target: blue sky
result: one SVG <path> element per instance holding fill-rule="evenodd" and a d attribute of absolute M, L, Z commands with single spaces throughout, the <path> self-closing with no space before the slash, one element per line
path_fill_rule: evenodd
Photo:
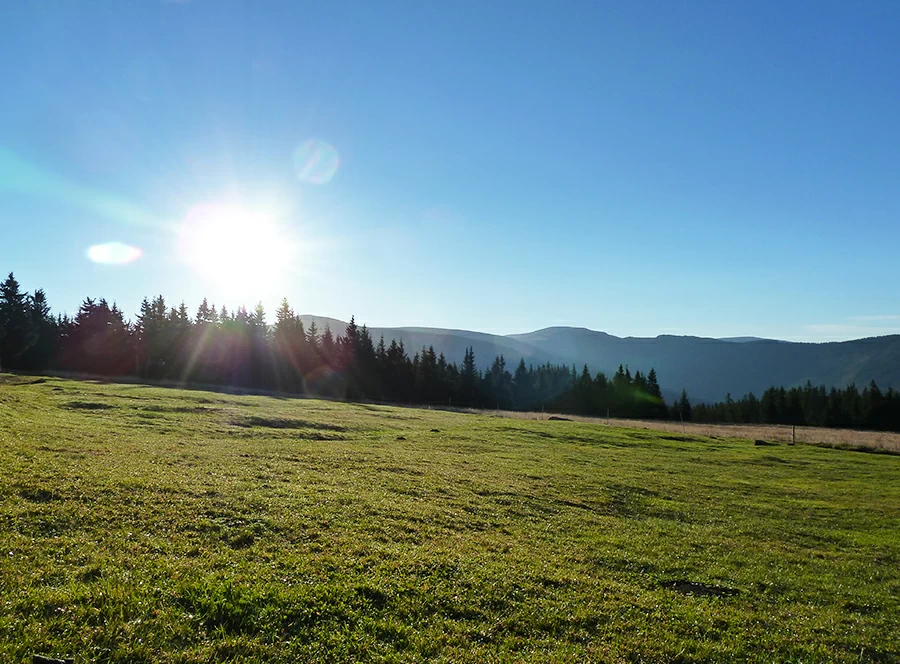
<path fill-rule="evenodd" d="M 2 8 L 0 38 L 0 271 L 13 270 L 26 288 L 44 287 L 55 310 L 74 312 L 84 296 L 105 296 L 133 315 L 143 296 L 159 293 L 194 310 L 203 296 L 228 307 L 262 300 L 271 313 L 282 295 L 299 311 L 383 325 L 420 325 L 512 333 L 553 325 L 584 326 L 620 335 L 693 334 L 707 336 L 753 335 L 816 341 L 900 332 L 900 122 L 900 4 L 893 2 L 442 2 L 187 2 L 10 3 Z M 230 231 L 205 230 L 186 250 L 180 241 L 186 221 L 203 209 L 228 210 Z M 339 158 L 338 169 L 313 178 L 295 163 L 294 152 L 309 141 Z M 87 248 L 116 241 L 141 249 L 140 259 L 120 266 L 92 263 Z"/>

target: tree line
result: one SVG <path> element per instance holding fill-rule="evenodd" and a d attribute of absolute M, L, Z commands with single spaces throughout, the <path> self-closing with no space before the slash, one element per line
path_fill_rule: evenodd
<path fill-rule="evenodd" d="M 664 402 L 655 369 L 645 373 L 620 366 L 612 376 L 549 363 L 531 367 L 522 359 L 511 372 L 502 354 L 481 371 L 470 347 L 458 366 L 430 347 L 416 350 L 411 358 L 402 341 L 374 340 L 367 327 L 351 320 L 342 334 L 318 330 L 314 321 L 307 327 L 283 299 L 270 326 L 262 303 L 249 311 L 243 305 L 230 312 L 204 300 L 192 316 L 184 303 L 170 307 L 162 295 L 144 300 L 134 321 L 127 321 L 121 309 L 104 299 L 85 298 L 74 317 L 52 314 L 45 291 L 24 292 L 12 273 L 0 285 L 0 369 L 32 371 L 53 370 L 290 392 L 352 400 L 368 400 L 516 410 L 545 410 L 583 415 L 704 422 L 784 424 L 900 431 L 900 393 L 889 387 L 885 392 L 873 381 L 861 390 L 852 384 L 843 389 L 822 386 L 770 387 L 758 398 L 752 393 L 734 401 L 729 393 L 724 402 L 692 405 L 685 390 L 671 406 Z"/>
<path fill-rule="evenodd" d="M 612 377 L 561 365 L 527 366 L 523 358 L 512 371 L 501 354 L 482 371 L 470 346 L 459 366 L 431 347 L 416 350 L 411 357 L 402 340 L 373 339 L 369 329 L 352 318 L 342 334 L 318 330 L 314 320 L 307 328 L 285 298 L 275 313 L 275 324 L 270 326 L 262 303 L 248 311 L 244 305 L 231 311 L 203 300 L 192 316 L 184 303 L 171 307 L 162 296 L 144 299 L 134 321 L 127 321 L 121 309 L 104 299 L 85 298 L 74 317 L 52 314 L 45 293 L 39 289 L 30 294 L 23 291 L 12 273 L 0 286 L 0 369 L 25 371 L 58 370 L 110 376 L 124 376 L 189 383 L 223 385 L 347 399 L 521 410 L 545 410 L 586 415 L 644 418 L 679 417 L 690 404 L 685 393 L 672 413 L 663 401 L 657 374 L 652 368 L 647 374 L 621 366 Z"/>
<path fill-rule="evenodd" d="M 729 393 L 724 402 L 695 405 L 692 412 L 693 420 L 700 422 L 753 423 L 799 425 L 828 427 L 900 431 L 900 393 L 890 387 L 883 392 L 874 380 L 861 390 L 853 383 L 842 389 L 813 386 L 809 380 L 805 386 L 792 388 L 770 387 L 758 399 L 752 392 L 734 401 Z"/>

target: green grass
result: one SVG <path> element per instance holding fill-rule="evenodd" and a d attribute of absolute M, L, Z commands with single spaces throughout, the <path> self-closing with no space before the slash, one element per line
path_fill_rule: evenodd
<path fill-rule="evenodd" d="M 701 438 L 575 422 L 511 420 L 470 414 L 49 379 L 0 379 L 0 662 L 22 662 L 34 653 L 74 657 L 76 662 L 514 661 L 683 662 L 695 661 L 900 662 L 900 457 L 800 445 L 754 446 L 751 441 Z"/>

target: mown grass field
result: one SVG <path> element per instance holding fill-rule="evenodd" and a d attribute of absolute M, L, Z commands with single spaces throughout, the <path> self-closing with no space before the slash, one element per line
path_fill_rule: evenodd
<path fill-rule="evenodd" d="M 480 415 L 62 380 L 0 379 L 0 662 L 27 662 L 33 653 L 73 657 L 76 662 L 343 662 L 348 661 L 559 662 L 893 662 L 900 661 L 900 457 L 802 445 L 756 446 L 748 440 L 706 438 L 577 422 L 513 420 Z"/>
<path fill-rule="evenodd" d="M 608 424 L 619 427 L 639 428 L 704 437 L 743 438 L 752 440 L 761 439 L 771 442 L 793 442 L 842 448 L 863 448 L 879 453 L 891 453 L 900 454 L 900 433 L 880 431 L 865 431 L 861 430 L 769 424 L 685 423 L 663 420 L 612 419 L 567 415 L 568 419 L 587 423 Z M 492 411 L 468 409 L 467 412 L 501 415 L 505 417 L 519 419 L 545 420 L 555 416 L 551 413 L 538 412 Z"/>

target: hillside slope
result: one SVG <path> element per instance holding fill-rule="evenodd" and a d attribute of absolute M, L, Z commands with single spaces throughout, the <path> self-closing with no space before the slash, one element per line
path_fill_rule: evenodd
<path fill-rule="evenodd" d="M 85 381 L 0 377 L 0 663 L 32 662 L 34 653 L 84 662 L 396 663 L 745 662 L 896 662 L 900 656 L 900 538 L 900 457 L 802 445 L 756 446 L 748 439 L 719 438 L 572 421 L 510 419 L 482 414 Z"/>
<path fill-rule="evenodd" d="M 664 388 L 670 391 L 684 388 L 697 400 L 722 400 L 729 392 L 736 397 L 751 391 L 758 395 L 772 384 L 789 386 L 803 384 L 808 380 L 817 385 L 844 386 L 852 382 L 863 385 L 874 379 L 884 388 L 891 385 L 900 386 L 900 339 L 898 335 L 822 344 L 763 340 L 740 343 L 706 338 L 662 335 L 654 338 L 621 338 L 590 330 L 567 328 L 549 328 L 512 337 L 541 349 L 553 349 L 567 360 L 580 366 L 585 363 L 594 370 L 611 372 L 621 363 L 639 369 L 656 368 Z"/>
<path fill-rule="evenodd" d="M 696 401 L 722 400 L 730 392 L 735 398 L 752 391 L 758 395 L 772 384 L 788 386 L 804 384 L 808 380 L 817 385 L 842 387 L 852 382 L 863 385 L 874 379 L 884 390 L 889 386 L 900 387 L 900 335 L 827 343 L 801 343 L 772 340 L 741 340 L 663 335 L 654 338 L 620 337 L 584 328 L 552 327 L 527 333 L 504 336 L 470 331 L 415 327 L 407 328 L 371 328 L 373 339 L 402 340 L 411 356 L 423 347 L 432 346 L 452 362 L 461 362 L 466 348 L 472 346 L 479 366 L 484 369 L 501 353 L 511 371 L 522 357 L 529 364 L 556 363 L 581 367 L 586 364 L 593 371 L 614 372 L 620 363 L 634 370 L 657 369 L 665 396 L 670 399 L 683 389 Z M 307 326 L 314 318 L 320 330 L 330 327 L 335 334 L 342 333 L 347 324 L 338 320 L 306 315 L 301 318 Z"/>
<path fill-rule="evenodd" d="M 497 355 L 504 355 L 511 370 L 523 357 L 527 363 L 536 365 L 548 362 L 557 363 L 567 363 L 566 359 L 551 349 L 544 349 L 523 341 L 510 337 L 470 331 L 421 327 L 382 328 L 374 327 L 369 330 L 375 344 L 383 334 L 386 344 L 392 339 L 403 342 L 410 357 L 424 347 L 434 346 L 436 353 L 443 353 L 449 362 L 461 363 L 467 348 L 471 346 L 474 351 L 477 363 L 483 368 L 489 365 Z M 320 332 L 329 326 L 333 334 L 342 334 L 348 323 L 329 318 L 302 314 L 301 318 L 307 328 L 314 319 Z"/>

